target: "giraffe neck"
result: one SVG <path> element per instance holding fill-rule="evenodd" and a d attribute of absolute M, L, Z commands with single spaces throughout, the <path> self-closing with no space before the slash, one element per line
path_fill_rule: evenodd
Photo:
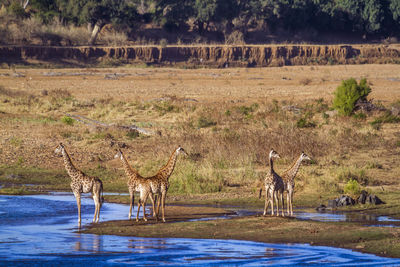
<path fill-rule="evenodd" d="M 162 178 L 167 179 L 170 177 L 174 169 L 176 161 L 177 161 L 178 152 L 176 151 L 175 151 L 171 154 L 170 158 L 165 166 L 159 170 L 158 175 L 160 175 Z"/>
<path fill-rule="evenodd" d="M 273 173 L 274 172 L 273 165 L 273 158 L 271 157 L 269 158 L 270 168 L 270 172 Z"/>
<path fill-rule="evenodd" d="M 132 175 L 136 176 L 138 172 L 133 168 L 130 166 L 127 160 L 123 154 L 122 153 L 121 161 L 122 159 L 123 166 L 126 173 L 128 175 L 131 177 Z"/>
<path fill-rule="evenodd" d="M 65 149 L 65 147 L 62 151 L 62 153 L 64 161 L 65 168 L 67 171 L 67 172 L 71 178 L 75 177 L 80 171 L 76 168 L 72 162 L 72 161 L 69 155 Z"/>
<path fill-rule="evenodd" d="M 293 180 L 295 177 L 299 169 L 302 162 L 302 160 L 300 156 L 292 166 L 291 168 L 286 171 L 287 175 L 289 179 L 289 180 Z"/>

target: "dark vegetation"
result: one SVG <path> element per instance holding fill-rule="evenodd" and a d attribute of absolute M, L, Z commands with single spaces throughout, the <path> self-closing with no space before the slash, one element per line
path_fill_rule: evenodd
<path fill-rule="evenodd" d="M 195 44 L 204 43 L 249 44 L 277 42 L 355 42 L 376 40 L 395 43 L 400 32 L 400 4 L 398 0 L 370 0 L 366 1 L 356 0 L 328 0 L 324 1 L 314 0 L 297 1 L 277 0 L 184 0 L 100 0 L 96 1 L 60 0 L 55 1 L 41 0 L 0 0 L 1 12 L 0 43 L 11 44 L 79 45 L 88 44 L 159 44 L 165 46 L 169 44 Z M 108 36 L 98 37 L 103 30 Z"/>

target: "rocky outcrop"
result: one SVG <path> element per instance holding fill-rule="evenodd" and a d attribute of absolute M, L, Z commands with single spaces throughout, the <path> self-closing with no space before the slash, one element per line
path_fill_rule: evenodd
<path fill-rule="evenodd" d="M 400 48 L 381 45 L 352 46 L 348 45 L 288 45 L 228 46 L 170 46 L 166 47 L 152 46 L 103 47 L 67 47 L 45 46 L 6 46 L 0 47 L 0 62 L 26 61 L 33 60 L 49 61 L 62 60 L 72 60 L 82 63 L 93 63 L 108 59 L 118 59 L 123 60 L 127 63 L 142 63 L 164 65 L 201 65 L 215 67 L 255 67 L 297 65 L 346 64 L 369 63 L 383 63 L 400 62 Z"/>
<path fill-rule="evenodd" d="M 349 196 L 345 195 L 343 195 L 335 199 L 329 200 L 328 199 L 328 203 L 327 208 L 325 205 L 321 205 L 315 209 L 319 211 L 325 210 L 326 208 L 333 209 L 337 208 L 338 207 L 351 206 L 357 204 L 370 204 L 375 205 L 386 204 L 379 197 L 373 194 L 367 194 L 369 193 L 363 190 L 358 198 L 355 200 Z"/>

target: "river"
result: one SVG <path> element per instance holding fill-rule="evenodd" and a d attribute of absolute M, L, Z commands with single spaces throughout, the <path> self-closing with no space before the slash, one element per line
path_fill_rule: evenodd
<path fill-rule="evenodd" d="M 72 193 L 54 193 L 49 195 L 19 196 L 0 196 L 0 266 L 20 266 L 24 265 L 35 266 L 72 266 L 76 265 L 97 266 L 105 266 L 134 264 L 145 265 L 189 265 L 193 266 L 216 265 L 245 265 L 249 266 L 272 265 L 309 265 L 307 264 L 344 266 L 355 265 L 400 265 L 400 259 L 385 258 L 344 249 L 303 244 L 271 244 L 247 241 L 203 239 L 149 238 L 126 237 L 103 235 L 102 236 L 76 233 L 77 217 L 76 203 Z M 117 204 L 105 203 L 102 208 L 101 221 L 127 219 L 128 206 Z M 82 201 L 82 226 L 91 223 L 94 208 L 93 201 L 86 196 Z"/>

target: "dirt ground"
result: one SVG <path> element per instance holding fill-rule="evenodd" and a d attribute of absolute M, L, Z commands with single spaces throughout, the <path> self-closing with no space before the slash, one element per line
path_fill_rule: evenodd
<path fill-rule="evenodd" d="M 244 102 L 264 99 L 291 100 L 307 100 L 321 98 L 332 99 L 334 90 L 342 80 L 352 77 L 357 79 L 366 78 L 373 86 L 371 98 L 386 102 L 400 98 L 400 65 L 388 65 L 346 65 L 324 66 L 295 66 L 260 68 L 206 69 L 139 68 L 71 69 L 16 69 L 17 73 L 25 77 L 15 77 L 12 70 L 0 69 L 0 85 L 13 90 L 25 90 L 31 93 L 39 94 L 44 90 L 64 89 L 70 91 L 73 96 L 79 99 L 110 98 L 127 101 L 143 100 L 144 101 L 167 96 L 212 103 L 217 102 L 235 101 Z"/>
<path fill-rule="evenodd" d="M 130 111 L 127 107 L 121 107 L 121 114 L 115 109 L 111 111 L 109 106 L 102 110 L 100 103 L 121 101 L 147 104 L 151 101 L 160 99 L 177 100 L 188 105 L 194 103 L 201 107 L 222 108 L 226 105 L 245 105 L 246 103 L 278 101 L 284 105 L 294 103 L 294 105 L 317 99 L 332 100 L 334 91 L 343 79 L 353 78 L 367 78 L 373 89 L 370 98 L 387 106 L 400 98 L 400 65 L 346 65 L 324 66 L 301 66 L 257 68 L 206 69 L 138 68 L 71 69 L 0 69 L 0 84 L 10 95 L 17 91 L 15 98 L 20 94 L 32 95 L 41 98 L 50 97 L 50 92 L 66 92 L 75 100 L 48 107 L 28 106 L 29 99 L 21 100 L 17 105 L 5 97 L 0 105 L 0 119 L 3 125 L 0 130 L 1 139 L 6 143 L 13 138 L 22 139 L 22 143 L 30 145 L 24 147 L 26 152 L 24 162 L 29 165 L 55 167 L 59 165 L 58 161 L 47 153 L 61 139 L 66 139 L 67 128 L 36 121 L 47 117 L 58 121 L 67 113 L 86 115 L 100 117 L 100 121 L 128 123 L 127 120 L 151 125 L 156 131 L 160 129 L 164 133 L 170 131 L 176 123 L 193 120 L 188 111 L 187 114 L 159 116 L 155 113 Z M 20 152 L 13 151 L 5 144 L 0 144 L 3 148 L 0 163 L 15 163 Z M 79 160 L 86 164 L 97 163 L 81 154 Z M 34 151 L 45 160 L 38 160 L 31 156 Z M 233 124 L 226 127 L 238 127 Z"/>

